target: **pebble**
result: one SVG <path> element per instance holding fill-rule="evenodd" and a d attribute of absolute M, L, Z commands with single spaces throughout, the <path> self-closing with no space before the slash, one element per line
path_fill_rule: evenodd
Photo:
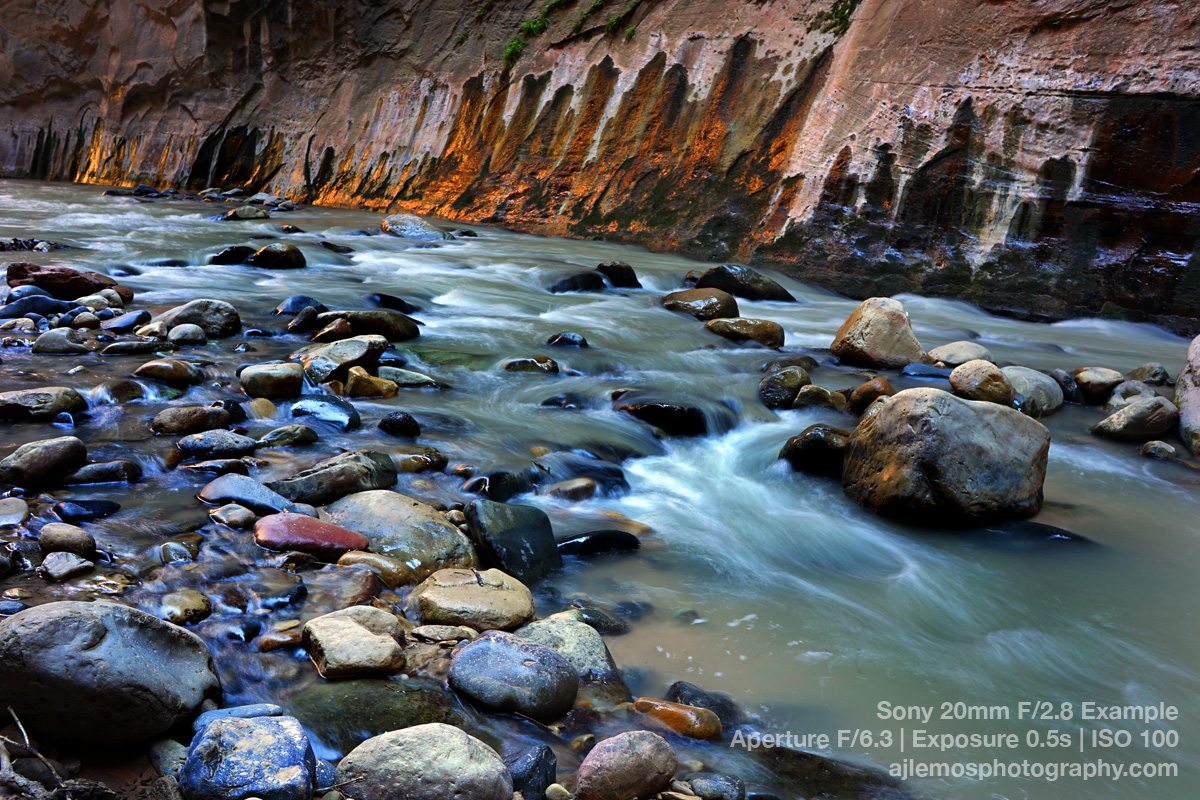
<path fill-rule="evenodd" d="M 696 739 L 718 739 L 722 733 L 722 726 L 720 720 L 714 712 L 710 710 L 672 702 L 643 697 L 635 700 L 634 710 L 664 724 L 679 734 Z"/>
<path fill-rule="evenodd" d="M 194 589 L 185 589 L 164 595 L 161 602 L 159 616 L 171 623 L 179 625 L 194 624 L 207 618 L 212 613 L 212 601 L 203 593 Z"/>
<path fill-rule="evenodd" d="M 0 527 L 20 525 L 29 519 L 30 514 L 28 504 L 20 498 L 11 497 L 7 498 L 0 498 Z"/>

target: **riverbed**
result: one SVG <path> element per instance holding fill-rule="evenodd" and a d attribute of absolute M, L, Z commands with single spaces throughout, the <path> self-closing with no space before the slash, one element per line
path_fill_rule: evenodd
<path fill-rule="evenodd" d="M 1200 639 L 1194 633 L 1200 590 L 1200 473 L 1185 463 L 1146 460 L 1134 445 L 1104 441 L 1086 432 L 1104 413 L 1097 407 L 1070 406 L 1044 421 L 1053 434 L 1041 521 L 1087 538 L 1093 544 L 915 528 L 876 517 L 845 497 L 837 481 L 793 473 L 776 455 L 785 441 L 816 421 L 848 428 L 853 419 L 829 410 L 769 411 L 756 397 L 763 365 L 780 354 L 719 339 L 693 318 L 663 310 L 660 298 L 707 264 L 615 244 L 523 235 L 492 227 L 444 223 L 476 233 L 432 245 L 379 235 L 380 214 L 304 207 L 262 221 L 214 222 L 223 205 L 102 195 L 103 187 L 0 181 L 0 238 L 35 237 L 71 246 L 48 253 L 3 253 L 3 263 L 22 260 L 107 272 L 137 292 L 135 306 L 156 312 L 201 296 L 233 302 L 247 327 L 275 335 L 244 334 L 190 351 L 212 380 L 188 393 L 189 400 L 220 400 L 238 365 L 282 357 L 303 344 L 271 310 L 288 295 L 307 293 L 330 307 L 358 307 L 369 292 L 399 295 L 420 306 L 421 336 L 398 346 L 411 366 L 451 386 L 447 391 L 406 390 L 387 400 L 356 400 L 365 428 L 349 434 L 322 427 L 316 448 L 271 454 L 255 478 L 273 480 L 340 449 L 389 446 L 370 426 L 389 411 L 408 410 L 423 424 L 422 442 L 481 470 L 527 468 L 535 448 L 586 450 L 622 464 L 630 491 L 575 503 L 531 494 L 513 500 L 544 508 L 559 535 L 611 526 L 613 511 L 647 526 L 639 553 L 569 563 L 534 590 L 547 612 L 559 597 L 584 597 L 602 608 L 638 604 L 628 634 L 605 637 L 634 694 L 659 697 L 676 679 L 730 693 L 755 716 L 759 732 L 829 735 L 826 754 L 885 769 L 899 760 L 1157 763 L 1178 764 L 1179 776 L 1149 779 L 958 778 L 914 780 L 911 786 L 935 798 L 1185 798 L 1200 793 Z M 145 573 L 146 552 L 208 521 L 194 495 L 205 480 L 167 468 L 172 439 L 151 436 L 145 423 L 168 401 L 151 398 L 136 407 L 96 406 L 80 430 L 95 458 L 136 458 L 147 473 L 138 486 L 61 489 L 55 497 L 104 498 L 122 503 L 122 513 L 98 524 L 98 539 L 147 581 L 124 591 L 121 599 L 152 609 L 155 592 L 184 585 L 186 570 Z M 926 348 L 965 338 L 984 344 L 999 363 L 1045 369 L 1102 366 L 1127 371 L 1152 360 L 1177 373 L 1189 341 L 1151 326 L 1091 318 L 1044 325 L 994 316 L 961 302 L 901 295 L 917 336 Z M 742 316 L 778 321 L 786 331 L 785 351 L 817 359 L 813 381 L 834 390 L 858 385 L 874 373 L 838 365 L 826 348 L 857 302 L 771 273 L 799 302 L 739 301 Z M 211 639 L 231 702 L 279 699 L 313 674 L 308 664 L 285 652 L 261 654 L 221 634 L 219 615 L 199 633 Z M 0 350 L 4 390 L 50 384 L 76 387 L 84 395 L 104 380 L 127 376 L 141 359 L 35 355 L 14 346 Z M 611 409 L 609 394 L 629 387 L 705 409 L 708 436 L 658 439 L 647 425 Z M 229 245 L 264 243 L 267 236 L 300 246 L 309 266 L 288 272 L 206 264 L 208 256 Z M 613 259 L 634 265 L 643 289 L 551 295 L 545 287 L 564 275 Z M 937 733 L 1015 733 L 1021 744 L 1002 753 L 991 747 L 912 750 L 916 729 Z M 1167 704 L 1179 708 L 1174 722 L 1083 721 L 1084 702 L 1108 706 Z M 472 499 L 452 474 L 403 475 L 398 490 L 447 503 Z M 531 355 L 553 356 L 565 370 L 553 376 L 501 372 L 502 360 Z M 0 426 L 0 448 L 66 433 L 53 424 Z M 934 708 L 930 721 L 880 719 L 880 703 Z M 589 349 L 550 348 L 546 339 L 568 329 L 587 337 Z M 24 586 L 51 600 L 41 580 L 26 573 L 0 580 L 0 588 Z M 1129 746 L 1101 747 L 1092 730 L 1129 731 Z M 548 408 L 542 401 L 569 392 L 585 398 L 585 409 Z M 86 596 L 99 588 L 86 582 L 52 589 L 56 596 Z M 1034 719 L 1027 704 L 1052 702 L 1059 718 Z M 244 422 L 257 436 L 290 420 Z M 747 758 L 733 747 L 721 757 L 733 772 Z M 898 388 L 937 384 L 886 373 Z M 1048 747 L 1053 731 L 1070 737 L 1068 747 Z M 320 240 L 353 248 L 343 256 L 319 246 Z M 305 233 L 282 234 L 285 222 Z"/>

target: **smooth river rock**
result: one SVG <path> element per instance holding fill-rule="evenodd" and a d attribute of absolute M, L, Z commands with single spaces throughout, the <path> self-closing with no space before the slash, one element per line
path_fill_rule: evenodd
<path fill-rule="evenodd" d="M 335 560 L 348 551 L 365 549 L 370 542 L 363 534 L 340 527 L 306 515 L 289 512 L 284 512 L 263 517 L 254 523 L 254 536 L 256 543 L 265 548 L 282 552 L 295 551 L 307 552 L 325 558 Z"/>
<path fill-rule="evenodd" d="M 432 574 L 411 592 L 406 601 L 409 611 L 427 625 L 467 626 L 477 630 L 512 630 L 532 620 L 535 612 L 532 595 L 524 584 L 496 569 L 482 571 L 471 569 L 442 569 Z"/>
<path fill-rule="evenodd" d="M 678 761 L 675 751 L 660 735 L 647 731 L 631 731 L 600 741 L 588 754 L 580 766 L 577 775 L 576 800 L 645 800 L 666 789 L 675 773 Z"/>
<path fill-rule="evenodd" d="M 1174 399 L 1180 415 L 1179 426 L 1180 436 L 1186 448 L 1193 454 L 1200 455 L 1200 335 L 1189 344 L 1184 364 L 1176 380 Z"/>
<path fill-rule="evenodd" d="M 143 742 L 162 733 L 190 716 L 205 699 L 219 699 L 220 685 L 208 647 L 198 636 L 142 611 L 114 603 L 65 601 L 37 606 L 0 621 L 0 706 L 12 706 L 25 725 L 38 736 L 110 747 Z"/>
<path fill-rule="evenodd" d="M 175 307 L 154 318 L 155 322 L 161 322 L 168 331 L 176 326 L 184 324 L 193 324 L 199 326 L 209 338 L 225 338 L 238 333 L 241 329 L 240 317 L 235 307 L 225 301 L 203 298 L 194 300 L 180 306 Z"/>
<path fill-rule="evenodd" d="M 57 386 L 18 390 L 0 393 L 0 421 L 40 421 L 53 419 L 61 413 L 75 413 L 87 410 L 87 401 L 73 388 Z"/>
<path fill-rule="evenodd" d="M 226 428 L 231 424 L 231 415 L 225 408 L 207 406 L 183 406 L 164 409 L 155 416 L 149 426 L 154 433 L 164 435 L 185 435 Z"/>
<path fill-rule="evenodd" d="M 1003 371 L 988 360 L 976 359 L 959 365 L 951 372 L 949 380 L 954 394 L 965 399 L 997 403 L 1006 406 L 1012 406 L 1014 398 L 1014 389 Z"/>
<path fill-rule="evenodd" d="M 440 723 L 432 723 L 389 732 L 369 739 L 356 747 L 338 763 L 335 781 L 353 787 L 348 793 L 358 800 L 513 800 L 513 785 L 506 767 L 498 754 L 484 743 L 455 727 Z"/>
<path fill-rule="evenodd" d="M 492 712 L 517 713 L 545 723 L 559 719 L 572 708 L 577 695 L 579 676 L 568 660 L 552 649 L 520 636 L 500 631 L 489 631 L 458 650 L 453 659 L 448 678 L 450 686 L 458 693 L 469 698 L 477 705 Z"/>
<path fill-rule="evenodd" d="M 878 513 L 936 525 L 1030 517 L 1041 508 L 1050 434 L 1043 425 L 1015 410 L 991 403 L 964 400 L 938 389 L 921 388 L 902 391 L 891 398 L 876 413 L 862 420 L 849 437 L 842 478 L 846 493 L 863 506 Z"/>
<path fill-rule="evenodd" d="M 907 313 L 900 302 L 889 298 L 876 297 L 863 301 L 839 328 L 831 346 L 833 353 L 843 363 L 863 367 L 899 369 L 913 363 L 928 364 L 933 361 L 924 351 L 912 330 Z"/>
<path fill-rule="evenodd" d="M 302 643 L 322 676 L 328 679 L 391 674 L 398 672 L 405 667 L 404 638 L 403 626 L 394 614 L 371 606 L 354 606 L 311 619 L 303 626 Z"/>
<path fill-rule="evenodd" d="M 520 581 L 537 580 L 563 564 L 557 550 L 550 520 L 544 511 L 532 506 L 502 503 L 486 500 L 475 500 L 466 507 L 465 513 L 471 537 L 479 553 L 487 563 L 495 564 L 504 572 Z"/>
<path fill-rule="evenodd" d="M 243 368 L 239 375 L 241 386 L 246 395 L 253 398 L 280 399 L 287 399 L 299 396 L 303 390 L 304 376 L 304 369 L 299 363 L 281 363 L 277 364 L 251 365 Z"/>
<path fill-rule="evenodd" d="M 785 334 L 783 327 L 774 321 L 739 317 L 730 319 L 715 319 L 706 323 L 705 328 L 711 332 L 736 342 L 752 341 L 769 348 L 780 348 L 784 346 Z"/>
<path fill-rule="evenodd" d="M 1121 407 L 1103 420 L 1089 429 L 1093 434 L 1118 441 L 1143 442 L 1158 438 L 1175 429 L 1179 419 L 1178 409 L 1168 398 L 1156 396 L 1152 398 L 1141 398 Z"/>
<path fill-rule="evenodd" d="M 699 276 L 694 287 L 698 289 L 719 289 L 737 297 L 753 300 L 766 300 L 794 302 L 794 296 L 775 281 L 754 270 L 738 265 L 725 264 L 709 269 Z"/>
<path fill-rule="evenodd" d="M 1036 418 L 1048 416 L 1060 410 L 1064 404 L 1064 395 L 1060 384 L 1047 374 L 1022 366 L 1003 367 L 1002 372 L 1009 381 L 1014 393 L 1014 404 L 1016 408 L 1029 416 Z"/>
<path fill-rule="evenodd" d="M 329 503 L 353 493 L 389 488 L 397 482 L 397 471 L 392 459 L 387 453 L 370 450 L 362 450 L 338 455 L 321 461 L 282 480 L 267 482 L 266 487 L 292 501 L 318 505 Z"/>
<path fill-rule="evenodd" d="M 739 317 L 739 310 L 735 297 L 721 289 L 690 289 L 673 292 L 665 296 L 662 301 L 663 306 L 669 310 L 687 313 L 702 321 Z"/>
<path fill-rule="evenodd" d="M 618 668 L 602 637 L 592 626 L 582 622 L 564 619 L 545 619 L 528 623 L 513 633 L 550 648 L 565 658 L 579 675 L 578 700 L 590 702 L 593 707 L 604 710 L 632 700 L 632 695 L 620 676 Z"/>
<path fill-rule="evenodd" d="M 430 506 L 405 495 L 385 490 L 376 490 L 351 494 L 328 506 L 327 510 L 330 521 L 345 528 L 363 533 L 368 537 L 372 551 L 394 558 L 410 565 L 412 582 L 420 581 L 442 567 L 473 567 L 479 564 L 475 548 L 467 536 Z"/>
<path fill-rule="evenodd" d="M 72 436 L 67 436 L 27 443 L 19 447 L 0 462 L 0 483 L 9 483 L 32 488 L 56 485 L 87 462 L 87 448 L 81 440 Z"/>

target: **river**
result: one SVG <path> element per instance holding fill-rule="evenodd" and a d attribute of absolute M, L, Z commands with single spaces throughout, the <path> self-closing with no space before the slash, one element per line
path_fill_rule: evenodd
<path fill-rule="evenodd" d="M 4 258 L 108 272 L 138 292 L 135 306 L 158 311 L 200 296 L 233 302 L 248 327 L 282 328 L 270 311 L 286 296 L 304 292 L 334 307 L 356 307 L 369 291 L 400 295 L 423 307 L 421 338 L 399 345 L 411 364 L 453 387 L 445 392 L 406 390 L 388 400 L 355 401 L 366 423 L 362 432 L 343 434 L 321 427 L 322 443 L 295 455 L 274 451 L 258 479 L 276 478 L 341 448 L 387 447 L 369 424 L 391 410 L 407 409 L 423 423 L 423 442 L 478 468 L 525 469 L 534 447 L 577 448 L 622 461 L 631 490 L 575 503 L 527 494 L 516 500 L 546 509 L 559 534 L 610 526 L 605 512 L 617 512 L 651 527 L 637 555 L 575 561 L 535 588 L 548 611 L 554 595 L 585 596 L 602 607 L 643 600 L 645 613 L 608 645 L 635 693 L 657 696 L 677 679 L 730 693 L 755 715 L 759 731 L 831 736 L 825 754 L 885 768 L 899 760 L 1159 763 L 1178 764 L 1178 777 L 1102 779 L 1007 777 L 914 780 L 911 786 L 935 798 L 1182 798 L 1200 795 L 1200 637 L 1194 632 L 1200 591 L 1200 474 L 1186 465 L 1143 459 L 1135 445 L 1106 442 L 1086 431 L 1104 412 L 1074 405 L 1045 420 L 1053 435 L 1043 510 L 1036 519 L 1088 537 L 1094 545 L 918 529 L 879 518 L 847 499 L 836 481 L 793 473 L 776 456 L 783 442 L 816 421 L 847 427 L 851 418 L 826 410 L 769 412 L 756 397 L 762 365 L 777 354 L 721 340 L 689 316 L 664 311 L 659 298 L 705 264 L 619 245 L 517 234 L 494 227 L 468 226 L 479 235 L 428 246 L 377 234 L 380 214 L 305 207 L 264 221 L 216 222 L 214 204 L 101 196 L 102 187 L 0 181 L 0 237 L 38 237 L 74 247 L 49 253 L 4 253 Z M 989 315 L 965 303 L 900 295 L 924 347 L 975 338 L 999 361 L 1042 369 L 1106 366 L 1125 371 L 1155 360 L 1177 373 L 1189 342 L 1152 326 L 1092 318 L 1042 325 Z M 165 400 L 96 408 L 80 434 L 96 458 L 135 457 L 148 473 L 137 487 L 74 490 L 70 496 L 115 498 L 125 510 L 97 526 L 122 543 L 118 560 L 136 570 L 149 547 L 207 521 L 193 494 L 205 481 L 165 468 L 169 440 L 151 437 L 145 423 Z M 739 302 L 743 316 L 775 320 L 786 330 L 786 352 L 810 353 L 820 364 L 812 379 L 832 389 L 855 386 L 871 373 L 836 365 L 826 347 L 858 302 L 772 274 L 799 302 Z M 306 664 L 282 653 L 259 654 L 219 636 L 216 617 L 200 633 L 212 638 L 232 702 L 285 696 L 289 681 L 312 679 Z M 86 391 L 107 378 L 127 375 L 141 360 L 31 355 L 23 348 L 0 349 L 4 390 L 54 383 Z M 610 409 L 609 392 L 629 386 L 705 408 L 711 434 L 693 439 L 655 439 L 646 425 Z M 204 264 L 222 246 L 255 243 L 251 236 L 278 236 L 302 248 L 308 268 L 290 273 Z M 206 374 L 229 381 L 238 363 L 282 357 L 300 345 L 299 337 L 236 337 L 187 353 L 211 362 Z M 544 289 L 557 277 L 615 259 L 634 265 L 644 289 L 554 295 Z M 956 747 L 943 754 L 911 748 L 913 731 L 1015 734 L 1018 748 Z M 1084 704 L 1177 706 L 1179 720 L 1157 723 L 1082 721 Z M 399 491 L 463 501 L 460 479 L 444 475 L 402 475 Z M 555 377 L 498 371 L 506 357 L 549 354 L 569 370 Z M 51 424 L 0 426 L 2 447 L 64 434 Z M 187 571 L 171 569 L 123 598 L 150 608 L 157 590 L 187 581 Z M 883 703 L 934 707 L 929 723 L 879 719 Z M 1032 720 L 1020 713 L 1039 701 L 1070 704 L 1072 719 Z M 542 400 L 570 391 L 591 400 L 587 410 L 544 409 Z M 545 339 L 566 329 L 586 336 L 590 349 L 549 348 Z M 1128 730 L 1129 746 L 1094 747 L 1091 729 Z M 27 573 L 0 580 L 0 587 L 27 586 L 49 600 L 44 584 Z M 744 753 L 701 751 L 736 772 Z M 886 734 L 907 737 L 906 752 L 879 744 Z M 1072 737 L 1064 749 L 1043 746 L 1054 730 Z M 340 256 L 317 245 L 319 237 L 354 249 Z M 209 386 L 191 389 L 189 399 L 226 396 Z M 248 422 L 255 436 L 288 420 Z M 943 702 L 953 714 L 985 718 L 941 721 Z M 888 373 L 898 389 L 923 384 Z M 84 596 L 88 583 L 52 591 Z M 281 235 L 280 223 L 296 225 L 307 233 Z"/>

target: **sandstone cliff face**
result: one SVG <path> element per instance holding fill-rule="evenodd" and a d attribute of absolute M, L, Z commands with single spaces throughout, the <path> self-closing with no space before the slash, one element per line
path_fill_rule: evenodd
<path fill-rule="evenodd" d="M 910 291 L 967 298 L 991 309 L 1051 318 L 1096 312 L 1154 321 L 1191 333 L 1200 309 L 1200 5 L 1188 0 L 702 0 L 408 1 L 200 0 L 11 0 L 0 18 L 0 173 L 114 184 L 268 187 L 307 202 L 395 209 L 563 235 L 605 237 L 707 258 L 771 265 L 854 296 Z M 514 39 L 525 49 L 507 64 L 502 54 Z"/>

